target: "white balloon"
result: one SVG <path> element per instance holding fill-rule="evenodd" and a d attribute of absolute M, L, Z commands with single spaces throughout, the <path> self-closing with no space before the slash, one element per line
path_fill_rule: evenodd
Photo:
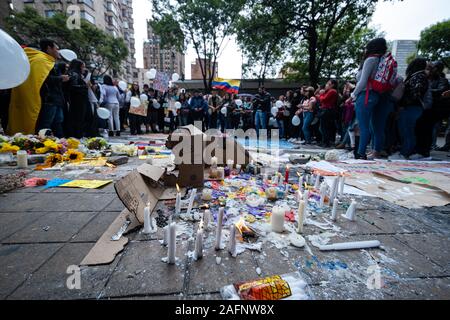
<path fill-rule="evenodd" d="M 278 108 L 276 107 L 272 107 L 271 112 L 271 114 L 275 117 L 276 116 L 278 112 Z"/>
<path fill-rule="evenodd" d="M 238 107 L 242 106 L 243 103 L 242 100 L 238 99 L 236 100 L 235 101 L 235 102 Z"/>
<path fill-rule="evenodd" d="M 142 104 L 141 103 L 140 99 L 136 97 L 132 97 L 130 101 L 130 106 L 133 107 L 137 108 L 138 107 Z"/>
<path fill-rule="evenodd" d="M 226 107 L 222 107 L 221 109 L 221 113 L 224 115 L 228 114 L 227 113 L 227 108 Z"/>
<path fill-rule="evenodd" d="M 0 89 L 7 89 L 16 87 L 23 83 L 28 78 L 30 71 L 30 66 L 28 58 L 21 46 L 11 37 L 5 32 L 0 29 Z"/>
<path fill-rule="evenodd" d="M 149 79 L 154 79 L 156 75 L 157 71 L 157 70 L 153 68 L 151 69 L 146 73 L 146 77 Z"/>
<path fill-rule="evenodd" d="M 295 126 L 299 126 L 301 122 L 300 118 L 296 115 L 292 118 L 292 125 Z"/>
<path fill-rule="evenodd" d="M 159 109 L 161 106 L 157 101 L 156 99 L 153 99 L 153 106 L 155 109 Z"/>
<path fill-rule="evenodd" d="M 283 106 L 283 102 L 279 100 L 276 102 L 276 107 L 279 108 L 281 108 Z"/>
<path fill-rule="evenodd" d="M 105 119 L 105 120 L 110 118 L 110 114 L 111 114 L 109 110 L 105 108 L 99 108 L 97 109 L 97 113 L 99 117 L 99 118 L 104 119 Z"/>
<path fill-rule="evenodd" d="M 59 50 L 59 52 L 63 59 L 64 58 L 66 61 L 70 62 L 75 59 L 77 59 L 77 54 L 73 51 L 69 49 L 63 49 Z"/>
<path fill-rule="evenodd" d="M 118 85 L 121 90 L 124 91 L 127 89 L 127 83 L 124 81 L 119 81 Z"/>
<path fill-rule="evenodd" d="M 275 118 L 271 117 L 269 120 L 269 126 L 274 127 L 278 127 L 278 126 L 277 122 Z"/>
<path fill-rule="evenodd" d="M 175 73 L 173 74 L 172 75 L 172 81 L 174 82 L 178 81 L 180 77 L 179 74 Z"/>
<path fill-rule="evenodd" d="M 140 96 L 140 100 L 141 102 L 145 102 L 148 101 L 148 96 L 145 94 L 141 94 Z"/>
<path fill-rule="evenodd" d="M 178 101 L 176 102 L 175 103 L 175 108 L 177 109 L 181 109 L 181 105 L 182 106 L 180 102 Z"/>

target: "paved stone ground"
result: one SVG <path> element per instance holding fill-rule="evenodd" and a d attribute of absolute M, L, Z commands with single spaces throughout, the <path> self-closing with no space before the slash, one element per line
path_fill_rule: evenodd
<path fill-rule="evenodd" d="M 216 253 L 210 245 L 206 245 L 204 259 L 194 262 L 184 254 L 189 250 L 193 250 L 193 243 L 186 241 L 179 241 L 177 255 L 179 259 L 176 265 L 168 266 L 160 261 L 166 252 L 159 243 L 161 232 L 155 237 L 146 238 L 139 232 L 128 234 L 130 241 L 123 252 L 109 265 L 82 268 L 81 290 L 70 290 L 66 288 L 67 267 L 79 263 L 123 208 L 114 191 L 112 183 L 101 189 L 93 190 L 56 188 L 45 190 L 38 188 L 23 188 L 0 196 L 0 299 L 220 299 L 219 288 L 237 281 L 251 280 L 259 277 L 256 270 L 259 266 L 262 276 L 300 271 L 310 286 L 311 292 L 316 299 L 450 299 L 450 206 L 428 209 L 408 210 L 379 199 L 369 198 L 359 198 L 360 207 L 356 224 L 342 221 L 336 223 L 342 228 L 342 241 L 374 239 L 379 239 L 384 247 L 379 249 L 338 252 L 322 252 L 311 246 L 311 254 L 305 249 L 289 248 L 281 251 L 266 243 L 262 253 L 246 252 L 233 259 L 224 251 Z M 83 173 L 76 178 L 118 179 L 140 163 L 135 157 L 126 165 L 101 173 Z M 368 267 L 378 265 L 384 286 L 377 290 L 367 289 Z M 62 177 L 62 173 L 50 172 L 36 172 L 31 175 L 51 178 Z M 309 225 L 305 227 L 305 235 L 318 233 L 319 229 Z M 0 173 L 13 172 L 11 168 L 0 168 Z M 216 265 L 216 254 L 222 257 L 222 264 Z"/>

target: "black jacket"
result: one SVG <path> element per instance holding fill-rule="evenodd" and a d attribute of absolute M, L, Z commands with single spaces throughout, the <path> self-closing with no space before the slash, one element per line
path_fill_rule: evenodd
<path fill-rule="evenodd" d="M 57 70 L 56 65 L 50 72 L 43 85 L 42 85 L 40 93 L 41 95 L 42 104 L 51 104 L 63 107 L 65 103 L 65 100 L 62 88 L 62 78 L 61 73 Z"/>
<path fill-rule="evenodd" d="M 255 110 L 260 110 L 264 112 L 270 112 L 271 106 L 271 96 L 270 94 L 266 92 L 265 94 L 259 94 L 259 93 L 255 96 L 254 103 L 253 105 Z"/>

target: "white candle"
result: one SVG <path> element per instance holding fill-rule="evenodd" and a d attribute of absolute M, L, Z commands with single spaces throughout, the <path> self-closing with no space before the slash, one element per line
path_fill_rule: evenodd
<path fill-rule="evenodd" d="M 23 169 L 28 167 L 28 154 L 27 152 L 23 150 L 19 150 L 18 152 L 17 150 L 17 167 Z"/>
<path fill-rule="evenodd" d="M 347 243 L 338 243 L 326 245 L 320 245 L 319 248 L 321 251 L 336 250 L 343 250 L 358 249 L 373 248 L 378 247 L 382 244 L 377 240 L 372 240 L 370 241 L 346 242 Z"/>
<path fill-rule="evenodd" d="M 169 234 L 168 253 L 168 263 L 171 264 L 175 264 L 176 246 L 176 223 L 174 222 L 172 222 L 169 227 Z"/>
<path fill-rule="evenodd" d="M 177 215 L 180 214 L 181 210 L 181 195 L 180 190 L 178 184 L 176 184 L 177 192 L 176 199 L 175 212 Z"/>
<path fill-rule="evenodd" d="M 216 169 L 217 167 L 218 162 L 218 158 L 214 156 L 214 157 L 211 158 L 211 168 Z"/>
<path fill-rule="evenodd" d="M 346 212 L 345 216 L 343 216 L 347 219 L 351 221 L 355 221 L 355 217 L 356 209 L 357 202 L 354 200 L 353 199 L 349 207 Z"/>
<path fill-rule="evenodd" d="M 200 222 L 200 225 L 197 231 L 195 246 L 195 259 L 197 260 L 202 258 L 203 256 L 203 233 L 202 222 Z"/>
<path fill-rule="evenodd" d="M 337 213 L 338 201 L 339 203 L 338 199 L 334 199 L 333 204 L 331 218 L 334 221 L 338 220 L 337 219 Z"/>
<path fill-rule="evenodd" d="M 147 205 L 144 209 L 144 228 L 143 233 L 146 234 L 150 234 L 152 231 L 151 221 L 150 208 L 150 203 L 147 203 Z"/>
<path fill-rule="evenodd" d="M 303 199 L 305 202 L 305 206 L 309 205 L 308 204 L 309 198 L 309 191 L 307 190 L 305 190 L 303 194 Z"/>
<path fill-rule="evenodd" d="M 191 212 L 193 204 L 197 191 L 197 189 L 195 188 L 191 190 L 191 194 L 188 205 L 187 214 L 188 216 Z"/>
<path fill-rule="evenodd" d="M 320 200 L 319 207 L 322 208 L 324 204 L 326 194 L 327 186 L 324 181 L 321 185 L 320 190 Z"/>
<path fill-rule="evenodd" d="M 164 231 L 163 242 L 162 244 L 165 246 L 167 246 L 169 242 L 169 227 L 168 225 L 164 227 L 163 230 Z"/>
<path fill-rule="evenodd" d="M 320 181 L 321 177 L 319 173 L 318 175 L 317 173 L 315 182 L 314 186 L 314 190 L 315 188 L 316 190 L 319 189 L 320 185 Z"/>
<path fill-rule="evenodd" d="M 278 175 L 276 174 L 274 174 L 271 179 L 271 183 L 274 184 L 278 184 Z"/>
<path fill-rule="evenodd" d="M 271 221 L 271 223 L 272 231 L 276 232 L 281 233 L 284 231 L 285 212 L 283 208 L 278 206 L 274 206 L 272 210 Z"/>
<path fill-rule="evenodd" d="M 223 180 L 225 176 L 224 171 L 224 167 L 218 167 L 217 170 L 218 174 L 218 178 L 219 180 Z"/>
<path fill-rule="evenodd" d="M 211 214 L 210 209 L 209 211 L 208 209 L 204 211 L 203 216 L 203 221 L 205 230 L 207 230 L 209 227 L 209 225 L 211 221 Z"/>
<path fill-rule="evenodd" d="M 339 177 L 336 177 L 333 181 L 332 188 L 330 194 L 330 206 L 332 202 L 336 196 L 336 192 L 338 187 Z"/>
<path fill-rule="evenodd" d="M 216 235 L 215 250 L 220 250 L 221 248 L 221 243 L 222 225 L 224 212 L 224 208 L 220 206 L 217 220 Z"/>
<path fill-rule="evenodd" d="M 228 246 L 228 250 L 230 254 L 234 257 L 236 257 L 236 228 L 234 224 L 230 227 L 230 237 Z"/>
<path fill-rule="evenodd" d="M 305 202 L 304 200 L 300 200 L 299 202 L 298 215 L 297 222 L 298 220 L 297 233 L 301 234 L 302 233 L 303 233 L 304 218 L 305 206 Z"/>
<path fill-rule="evenodd" d="M 236 164 L 236 170 L 238 174 L 241 172 L 241 168 L 242 168 L 241 164 Z"/>
<path fill-rule="evenodd" d="M 204 188 L 202 192 L 202 200 L 206 201 L 210 201 L 212 198 L 212 189 L 210 189 Z"/>
<path fill-rule="evenodd" d="M 303 196 L 300 189 L 299 191 L 298 189 L 297 194 L 297 201 L 303 200 Z"/>
<path fill-rule="evenodd" d="M 340 178 L 339 185 L 339 195 L 343 195 L 344 191 L 345 180 L 345 176 L 343 174 Z"/>

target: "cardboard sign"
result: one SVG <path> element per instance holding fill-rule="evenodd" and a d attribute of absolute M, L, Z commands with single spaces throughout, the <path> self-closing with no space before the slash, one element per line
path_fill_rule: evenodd
<path fill-rule="evenodd" d="M 157 72 L 155 78 L 153 82 L 153 88 L 157 91 L 164 92 L 168 90 L 169 86 L 169 75 L 165 73 L 161 72 Z"/>
<path fill-rule="evenodd" d="M 138 107 L 130 107 L 128 112 L 130 113 L 128 114 L 133 114 L 146 117 L 147 115 L 147 111 L 148 109 L 144 106 L 142 105 Z"/>

